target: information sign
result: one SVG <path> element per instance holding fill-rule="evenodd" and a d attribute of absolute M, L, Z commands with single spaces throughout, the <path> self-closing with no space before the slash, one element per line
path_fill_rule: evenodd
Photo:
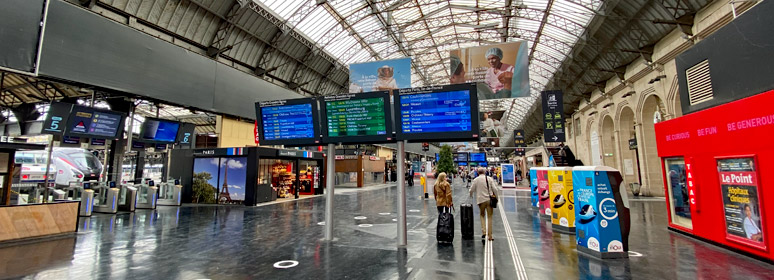
<path fill-rule="evenodd" d="M 316 145 L 320 143 L 317 109 L 317 100 L 312 98 L 304 98 L 300 99 L 281 100 L 256 103 L 256 110 L 260 135 L 260 143 L 268 145 L 286 145 L 293 146 Z"/>
<path fill-rule="evenodd" d="M 468 153 L 454 153 L 453 156 L 453 161 L 458 162 L 467 162 L 468 160 Z"/>
<path fill-rule="evenodd" d="M 470 160 L 468 161 L 477 162 L 486 162 L 486 154 L 484 153 L 470 153 Z"/>
<path fill-rule="evenodd" d="M 58 135 L 62 135 L 64 133 L 68 118 L 71 110 L 73 106 L 73 104 L 57 102 L 53 102 L 50 106 L 43 124 L 42 133 Z"/>
<path fill-rule="evenodd" d="M 331 96 L 327 96 L 322 99 L 323 143 L 347 143 L 388 142 L 393 140 L 392 131 L 389 96 L 389 91 L 381 91 L 358 94 L 350 94 Z"/>
<path fill-rule="evenodd" d="M 125 115 L 117 112 L 97 109 L 89 107 L 77 106 L 73 106 L 68 119 L 67 129 L 65 134 L 69 136 L 109 139 L 115 139 L 122 135 L 118 134 L 122 129 Z"/>
<path fill-rule="evenodd" d="M 397 136 L 398 140 L 404 140 L 420 142 L 436 139 L 443 139 L 449 141 L 456 141 L 477 140 L 479 136 L 478 105 L 475 84 L 461 84 L 455 85 L 405 89 L 401 89 L 395 103 Z"/>
<path fill-rule="evenodd" d="M 543 130 L 545 142 L 565 142 L 564 117 L 563 95 L 561 91 L 544 91 L 542 94 L 543 126 Z"/>

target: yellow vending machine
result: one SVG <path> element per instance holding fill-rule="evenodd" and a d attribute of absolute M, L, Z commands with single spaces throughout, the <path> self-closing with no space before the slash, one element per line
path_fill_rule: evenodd
<path fill-rule="evenodd" d="M 575 210 L 573 192 L 572 167 L 549 167 L 548 174 L 550 201 L 552 228 L 555 231 L 568 234 L 575 234 Z"/>

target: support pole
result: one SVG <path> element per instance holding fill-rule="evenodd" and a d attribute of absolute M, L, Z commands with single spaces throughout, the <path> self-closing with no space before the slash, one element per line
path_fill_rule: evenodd
<path fill-rule="evenodd" d="M 335 144 L 328 144 L 327 163 L 326 170 L 326 188 L 325 225 L 325 241 L 333 241 L 333 215 L 334 201 L 335 167 Z"/>
<path fill-rule="evenodd" d="M 51 174 L 50 170 L 52 158 L 52 152 L 54 144 L 54 135 L 50 135 L 49 138 L 47 153 L 46 170 L 44 184 L 44 196 L 42 200 L 43 204 L 44 203 L 48 202 L 49 189 L 49 185 Z"/>
<path fill-rule="evenodd" d="M 398 243 L 398 247 L 405 247 L 407 244 L 406 210 L 406 179 L 405 172 L 406 174 L 405 165 L 405 145 L 404 141 L 399 141 L 397 144 L 397 162 L 398 164 L 397 169 L 398 177 L 397 183 L 398 195 L 397 199 L 398 207 L 397 211 L 398 213 L 397 231 Z"/>

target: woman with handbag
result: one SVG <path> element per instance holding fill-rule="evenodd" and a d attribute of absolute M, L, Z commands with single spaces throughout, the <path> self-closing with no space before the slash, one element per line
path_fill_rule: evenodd
<path fill-rule="evenodd" d="M 472 185 L 469 191 L 469 194 L 472 198 L 475 194 L 476 202 L 479 207 L 482 232 L 482 238 L 488 238 L 489 241 L 493 240 L 492 234 L 493 208 L 496 208 L 499 197 L 498 183 L 488 176 L 484 175 L 486 173 L 486 169 L 480 166 L 477 171 L 480 175 L 472 181 Z"/>
<path fill-rule="evenodd" d="M 452 194 L 452 190 L 450 185 L 447 180 L 447 175 L 445 172 L 441 172 L 438 177 L 434 185 L 434 194 L 439 214 L 444 212 L 449 212 L 453 205 Z"/>

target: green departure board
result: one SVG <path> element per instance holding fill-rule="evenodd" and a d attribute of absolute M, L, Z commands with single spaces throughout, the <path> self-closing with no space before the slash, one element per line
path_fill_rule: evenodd
<path fill-rule="evenodd" d="M 387 134 L 384 106 L 384 98 L 369 98 L 329 101 L 326 101 L 327 124 L 328 130 L 328 137 L 361 136 L 374 136 Z"/>

